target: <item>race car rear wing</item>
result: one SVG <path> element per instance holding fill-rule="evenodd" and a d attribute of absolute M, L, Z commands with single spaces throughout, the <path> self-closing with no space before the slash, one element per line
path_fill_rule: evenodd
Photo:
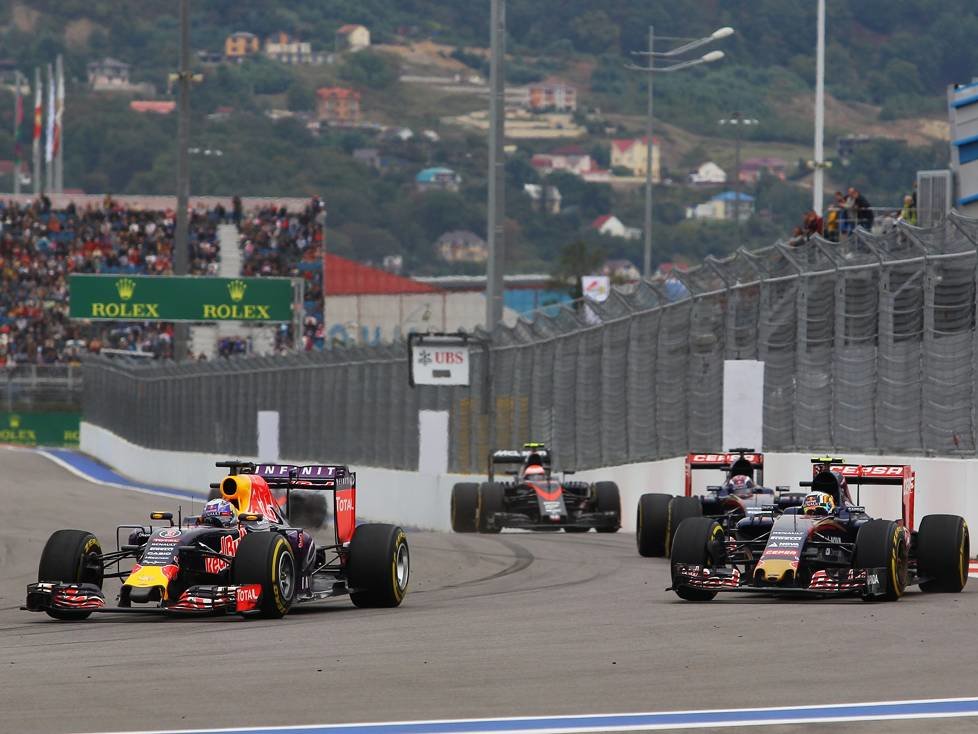
<path fill-rule="evenodd" d="M 826 457 L 816 457 L 812 459 L 813 479 L 819 472 L 828 470 L 839 472 L 845 477 L 848 484 L 854 484 L 857 489 L 856 504 L 860 505 L 859 489 L 861 485 L 898 485 L 902 487 L 902 518 L 905 526 L 910 530 L 914 528 L 915 473 L 910 465 L 893 465 L 883 464 L 869 465 L 847 464 L 841 459 Z"/>
<path fill-rule="evenodd" d="M 552 463 L 551 452 L 543 444 L 527 443 L 523 449 L 509 450 L 495 450 L 489 453 L 488 464 L 489 483 L 493 481 L 495 465 L 523 465 L 530 457 L 535 456 L 539 459 L 542 466 L 549 471 Z"/>
<path fill-rule="evenodd" d="M 337 545 L 342 545 L 351 541 L 356 525 L 356 473 L 343 465 L 293 465 L 259 462 L 226 461 L 216 463 L 220 467 L 227 467 L 230 474 L 247 474 L 259 476 L 264 479 L 270 489 L 286 490 L 287 503 L 292 490 L 310 491 L 321 490 L 334 491 L 334 527 Z"/>
<path fill-rule="evenodd" d="M 764 455 L 751 449 L 743 448 L 732 448 L 726 453 L 689 453 L 686 458 L 684 475 L 685 481 L 685 496 L 692 496 L 692 474 L 693 470 L 710 469 L 717 469 L 725 471 L 728 477 L 736 475 L 750 476 L 759 485 L 763 485 L 763 469 Z"/>

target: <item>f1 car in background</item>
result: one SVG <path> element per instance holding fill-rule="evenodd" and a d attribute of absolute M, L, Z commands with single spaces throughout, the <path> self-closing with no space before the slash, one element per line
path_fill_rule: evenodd
<path fill-rule="evenodd" d="M 790 492 L 788 487 L 767 488 L 763 486 L 764 455 L 748 448 L 731 448 L 728 453 L 709 454 L 688 453 L 685 464 L 685 494 L 678 497 L 666 494 L 652 493 L 642 495 L 639 499 L 636 522 L 636 541 L 639 554 L 648 557 L 669 556 L 675 531 L 683 520 L 690 517 L 708 517 L 717 520 L 724 528 L 746 516 L 749 509 L 774 504 L 783 509 L 800 504 L 805 494 Z M 705 496 L 692 496 L 693 471 L 704 469 L 721 470 L 725 472 L 724 484 L 707 486 Z"/>
<path fill-rule="evenodd" d="M 488 481 L 483 483 L 460 483 L 454 485 L 451 500 L 451 521 L 454 532 L 471 532 L 498 533 L 504 527 L 537 530 L 552 530 L 563 529 L 567 532 L 586 532 L 592 528 L 605 533 L 617 532 L 621 525 L 620 497 L 617 485 L 612 482 L 587 483 L 567 480 L 565 471 L 560 479 L 552 472 L 552 455 L 542 443 L 527 443 L 522 450 L 495 450 L 489 456 Z M 505 473 L 514 477 L 511 481 L 496 481 L 496 466 L 509 467 Z"/>
<path fill-rule="evenodd" d="M 918 585 L 923 592 L 961 592 L 967 581 L 970 550 L 969 530 L 963 518 L 953 515 L 925 515 L 916 531 L 913 526 L 915 477 L 910 465 L 854 465 L 829 457 L 813 458 L 813 479 L 800 484 L 810 489 L 801 506 L 780 510 L 774 506 L 757 508 L 732 526 L 723 526 L 711 517 L 685 518 L 676 531 L 672 551 L 672 588 L 683 600 L 708 601 L 719 592 L 751 592 L 782 596 L 799 595 L 829 596 L 856 595 L 866 600 L 898 600 L 909 586 Z M 871 518 L 857 501 L 852 503 L 848 484 L 902 486 L 902 518 L 895 521 Z"/>
<path fill-rule="evenodd" d="M 171 614 L 239 613 L 270 618 L 283 617 L 293 605 L 348 594 L 357 607 L 397 607 L 407 592 L 411 560 L 406 535 L 400 527 L 383 524 L 356 525 L 356 474 L 343 465 L 294 466 L 230 461 L 217 463 L 230 472 L 219 484 L 220 497 L 208 501 L 201 516 L 174 524 L 172 513 L 152 512 L 151 519 L 168 523 L 164 526 L 120 525 L 116 532 L 117 550 L 105 552 L 95 535 L 81 530 L 59 530 L 49 538 L 40 558 L 37 583 L 28 585 L 25 610 L 45 612 L 58 620 L 81 620 L 96 612 L 159 612 Z M 272 491 L 284 492 L 287 506 L 295 487 L 333 491 L 335 543 L 320 547 L 309 533 L 288 523 Z M 108 608 L 102 582 L 109 578 L 123 579 L 117 606 Z M 122 561 L 135 561 L 130 571 L 122 570 Z M 127 544 L 119 542 L 123 531 L 129 531 Z"/>

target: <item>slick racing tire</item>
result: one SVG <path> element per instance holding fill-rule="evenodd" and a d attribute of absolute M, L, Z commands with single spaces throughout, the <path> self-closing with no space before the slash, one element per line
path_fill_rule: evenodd
<path fill-rule="evenodd" d="M 665 555 L 670 556 L 676 532 L 682 521 L 688 518 L 702 517 L 702 504 L 698 497 L 677 496 L 672 498 L 668 506 L 665 539 Z"/>
<path fill-rule="evenodd" d="M 477 532 L 479 492 L 478 484 L 472 483 L 458 483 L 453 486 L 451 498 L 451 525 L 454 532 L 461 533 Z"/>
<path fill-rule="evenodd" d="M 498 483 L 482 483 L 479 488 L 478 528 L 480 533 L 499 533 L 502 529 L 498 525 L 490 524 L 490 520 L 495 513 L 502 512 L 504 508 L 504 488 Z"/>
<path fill-rule="evenodd" d="M 693 517 L 684 520 L 675 531 L 672 549 L 671 563 L 711 567 L 724 564 L 723 552 L 724 530 L 713 518 Z M 673 565 L 672 580 L 677 596 L 688 601 L 708 601 L 713 599 L 718 592 L 713 591 L 676 586 L 677 577 Z"/>
<path fill-rule="evenodd" d="M 603 481 L 594 483 L 596 502 L 596 510 L 599 512 L 615 512 L 616 522 L 614 527 L 608 527 L 598 528 L 596 532 L 603 533 L 615 533 L 620 529 L 621 523 L 621 505 L 619 488 L 616 483 L 608 481 Z"/>
<path fill-rule="evenodd" d="M 961 516 L 940 514 L 926 516 L 922 519 L 917 534 L 918 576 L 930 579 L 919 584 L 922 592 L 933 592 L 956 593 L 962 591 L 968 579 L 970 551 L 970 539 L 968 526 Z"/>
<path fill-rule="evenodd" d="M 862 596 L 865 601 L 877 600 L 896 601 L 902 596 L 906 588 L 908 572 L 908 550 L 903 528 L 895 522 L 875 518 L 860 527 L 856 536 L 854 560 L 854 567 L 858 569 L 869 568 L 884 568 L 886 576 L 886 591 L 882 597 Z"/>
<path fill-rule="evenodd" d="M 410 574 L 410 553 L 405 533 L 400 527 L 387 524 L 366 524 L 358 526 L 350 544 L 348 574 L 351 590 L 351 599 L 355 606 L 362 608 L 390 608 L 399 606 L 403 600 L 407 591 Z"/>
<path fill-rule="evenodd" d="M 42 552 L 38 569 L 38 582 L 90 583 L 102 588 L 103 570 L 101 559 L 102 551 L 96 536 L 86 531 L 70 529 L 57 530 L 50 536 Z M 53 618 L 61 620 L 81 620 L 90 616 L 91 611 L 81 611 L 46 609 L 46 613 Z"/>
<path fill-rule="evenodd" d="M 565 533 L 586 533 L 591 529 L 587 527 L 573 526 L 568 526 L 563 528 Z"/>
<path fill-rule="evenodd" d="M 671 495 L 659 493 L 649 493 L 641 496 L 638 504 L 636 522 L 636 541 L 638 552 L 642 557 L 661 557 L 666 555 L 666 540 L 669 506 L 673 498 Z"/>
<path fill-rule="evenodd" d="M 240 542 L 232 566 L 232 582 L 236 585 L 261 585 L 261 591 L 257 614 L 264 618 L 280 618 L 287 614 L 295 598 L 300 582 L 298 565 L 290 545 L 284 536 L 276 532 L 256 532 L 245 535 Z"/>

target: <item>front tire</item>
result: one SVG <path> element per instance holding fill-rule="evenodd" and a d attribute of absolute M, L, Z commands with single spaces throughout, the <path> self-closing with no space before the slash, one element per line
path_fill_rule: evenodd
<path fill-rule="evenodd" d="M 50 536 L 42 552 L 38 570 L 38 582 L 90 583 L 102 588 L 103 572 L 101 559 L 102 551 L 96 536 L 86 531 L 70 529 L 56 531 Z M 90 616 L 91 611 L 83 611 L 47 609 L 46 612 L 50 617 L 61 620 L 81 620 Z"/>
<path fill-rule="evenodd" d="M 502 512 L 504 508 L 504 488 L 498 483 L 482 483 L 479 488 L 479 499 L 478 524 L 479 532 L 493 534 L 501 532 L 501 527 L 495 524 L 490 523 L 490 518 L 497 513 Z"/>
<path fill-rule="evenodd" d="M 641 496 L 637 507 L 636 528 L 636 543 L 639 554 L 644 557 L 662 557 L 666 555 L 666 544 L 669 506 L 673 496 L 660 493 L 648 493 Z"/>
<path fill-rule="evenodd" d="M 693 517 L 683 521 L 676 530 L 671 551 L 672 581 L 676 594 L 682 599 L 690 601 L 710 601 L 717 595 L 716 591 L 676 586 L 677 577 L 674 568 L 676 564 L 682 564 L 709 567 L 715 567 L 724 563 L 723 552 L 724 530 L 713 518 Z"/>
<path fill-rule="evenodd" d="M 240 541 L 232 568 L 232 577 L 234 585 L 261 585 L 261 594 L 258 609 L 259 616 L 266 618 L 280 618 L 287 614 L 293 602 L 300 582 L 297 564 L 290 545 L 284 536 L 274 532 L 256 532 L 245 535 Z"/>
<path fill-rule="evenodd" d="M 453 531 L 459 533 L 469 533 L 477 531 L 478 515 L 478 485 L 474 483 L 458 483 L 453 486 L 451 497 L 451 526 Z"/>
<path fill-rule="evenodd" d="M 665 539 L 665 554 L 671 556 L 675 534 L 684 519 L 702 517 L 702 503 L 698 497 L 677 496 L 672 498 L 668 506 Z"/>
<path fill-rule="evenodd" d="M 970 551 L 970 539 L 968 527 L 964 519 L 958 515 L 926 515 L 921 522 L 917 534 L 918 575 L 931 579 L 920 583 L 920 588 L 923 592 L 934 593 L 957 593 L 963 590 L 968 578 Z"/>
<path fill-rule="evenodd" d="M 887 580 L 886 591 L 882 597 L 863 596 L 863 600 L 870 601 L 879 598 L 888 601 L 897 601 L 903 594 L 907 584 L 908 552 L 904 530 L 896 522 L 878 519 L 868 521 L 859 529 L 856 536 L 854 565 L 856 569 L 875 568 L 884 568 Z"/>
<path fill-rule="evenodd" d="M 406 594 L 410 575 L 410 553 L 405 533 L 400 527 L 386 524 L 365 524 L 357 527 L 350 545 L 348 575 L 351 588 L 351 599 L 355 606 L 362 608 L 390 608 L 400 606 Z"/>
<path fill-rule="evenodd" d="M 603 533 L 617 533 L 621 526 L 621 505 L 619 488 L 615 482 L 604 481 L 594 483 L 594 487 L 596 498 L 596 508 L 598 512 L 615 512 L 616 522 L 615 527 L 608 527 L 598 528 L 596 532 Z"/>

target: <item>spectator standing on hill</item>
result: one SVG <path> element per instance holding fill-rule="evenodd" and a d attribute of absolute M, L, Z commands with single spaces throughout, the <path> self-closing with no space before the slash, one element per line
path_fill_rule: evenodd
<path fill-rule="evenodd" d="M 824 228 L 824 223 L 823 218 L 819 216 L 814 210 L 810 210 L 804 215 L 803 226 L 803 232 L 806 239 L 816 234 L 822 235 Z"/>
<path fill-rule="evenodd" d="M 873 225 L 874 217 L 870 202 L 855 188 L 851 186 L 848 190 L 849 197 L 847 201 L 851 199 L 856 215 L 856 220 L 859 226 L 867 230 L 871 230 Z"/>
<path fill-rule="evenodd" d="M 903 202 L 903 206 L 897 221 L 902 221 L 915 226 L 917 225 L 917 211 L 913 195 L 905 195 Z"/>

